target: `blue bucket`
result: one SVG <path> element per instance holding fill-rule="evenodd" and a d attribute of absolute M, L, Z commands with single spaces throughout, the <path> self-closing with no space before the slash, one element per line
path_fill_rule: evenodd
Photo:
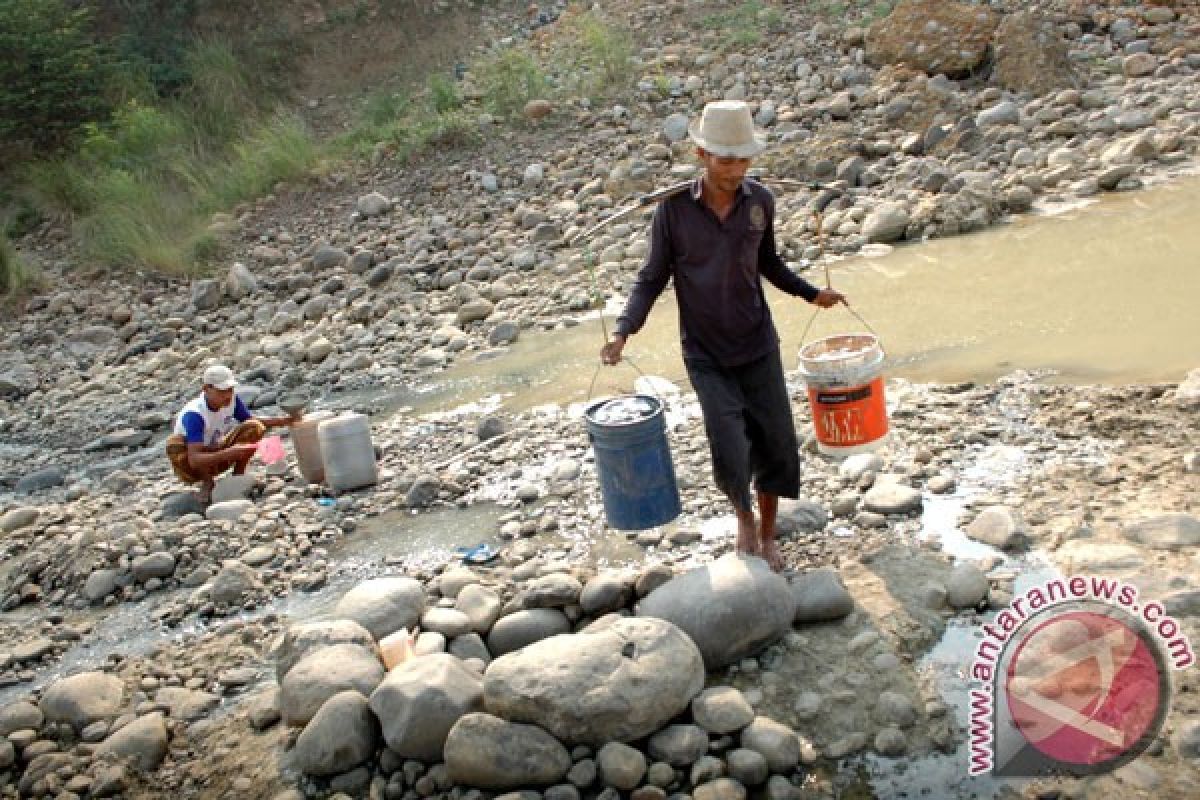
<path fill-rule="evenodd" d="M 642 530 L 672 522 L 682 511 L 665 428 L 663 404 L 656 398 L 640 394 L 599 401 L 588 407 L 584 415 L 590 440 L 593 446 L 606 517 L 610 526 L 622 530 Z M 640 412 L 625 415 L 610 413 L 614 402 L 642 407 Z"/>

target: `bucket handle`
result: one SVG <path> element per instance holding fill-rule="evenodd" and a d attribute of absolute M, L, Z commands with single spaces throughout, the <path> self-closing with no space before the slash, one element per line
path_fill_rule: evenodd
<path fill-rule="evenodd" d="M 628 363 L 637 372 L 640 377 L 645 378 L 650 391 L 659 402 L 661 407 L 665 410 L 666 406 L 665 400 L 654 387 L 653 383 L 645 373 L 627 356 L 622 355 L 620 361 Z M 606 365 L 601 362 L 596 368 L 590 383 L 586 402 L 590 402 L 592 398 L 596 381 L 601 370 Z"/>
<path fill-rule="evenodd" d="M 883 340 L 868 322 L 851 306 L 846 302 L 841 303 L 858 321 L 862 323 L 871 334 L 875 336 L 877 341 L 882 345 Z M 801 347 L 806 343 L 808 334 L 815 320 L 822 309 L 818 308 L 813 312 L 800 337 L 800 345 Z"/>

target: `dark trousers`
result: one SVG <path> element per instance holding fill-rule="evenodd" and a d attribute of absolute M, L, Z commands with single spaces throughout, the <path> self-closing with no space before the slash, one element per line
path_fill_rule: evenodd
<path fill-rule="evenodd" d="M 750 487 L 752 478 L 756 491 L 795 499 L 799 492 L 799 456 L 791 406 L 778 349 L 769 354 L 752 362 L 734 367 L 723 367 L 711 362 L 685 360 L 690 379 L 702 409 L 716 484 L 741 511 L 753 509 Z"/>

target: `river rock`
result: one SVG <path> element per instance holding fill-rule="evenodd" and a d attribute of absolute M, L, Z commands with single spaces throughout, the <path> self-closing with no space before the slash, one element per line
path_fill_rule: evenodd
<path fill-rule="evenodd" d="M 158 711 L 137 718 L 133 721 L 117 730 L 97 746 L 96 755 L 101 757 L 110 754 L 122 759 L 129 758 L 137 768 L 143 771 L 150 771 L 156 769 L 166 756 L 168 744 L 168 735 L 163 714 Z"/>
<path fill-rule="evenodd" d="M 427 610 L 421 617 L 419 628 L 424 632 L 434 632 L 442 634 L 446 639 L 451 639 L 464 634 L 472 630 L 471 619 L 461 611 L 450 608 L 435 607 Z"/>
<path fill-rule="evenodd" d="M 953 78 L 969 75 L 979 68 L 988 54 L 992 36 L 998 21 L 996 14 L 986 8 L 947 0 L 910 0 L 896 6 L 892 12 L 871 24 L 865 35 L 865 54 L 872 65 L 904 64 L 924 71 L 931 75 L 943 74 Z"/>
<path fill-rule="evenodd" d="M 244 264 L 240 262 L 235 262 L 231 266 L 226 276 L 225 285 L 225 293 L 232 299 L 236 301 L 254 293 L 258 287 L 258 282 L 251 270 Z"/>
<path fill-rule="evenodd" d="M 372 192 L 358 198 L 356 205 L 358 212 L 367 218 L 371 217 L 380 216 L 391 210 L 392 204 L 389 198 L 378 192 Z"/>
<path fill-rule="evenodd" d="M 339 601 L 334 610 L 334 616 L 354 620 L 365 628 L 378 640 L 402 628 L 415 628 L 425 609 L 425 594 L 423 585 L 414 579 L 406 577 L 384 577 L 364 581 L 347 592 Z"/>
<path fill-rule="evenodd" d="M 210 585 L 209 594 L 214 603 L 229 606 L 239 605 L 250 595 L 262 589 L 262 583 L 257 574 L 252 568 L 237 560 L 225 561 L 220 572 L 215 576 Z"/>
<path fill-rule="evenodd" d="M 464 588 L 472 584 L 478 584 L 480 580 L 479 575 L 467 566 L 451 566 L 440 575 L 437 580 L 438 591 L 443 597 L 456 599 Z"/>
<path fill-rule="evenodd" d="M 647 744 L 648 752 L 652 758 L 678 768 L 689 767 L 707 752 L 709 743 L 708 735 L 703 727 L 687 724 L 675 724 L 667 727 L 651 736 Z"/>
<path fill-rule="evenodd" d="M 955 567 L 948 578 L 945 587 L 946 601 L 953 609 L 966 609 L 979 607 L 988 596 L 989 588 L 989 583 L 987 578 L 979 568 L 971 564 L 963 563 Z"/>
<path fill-rule="evenodd" d="M 753 708 L 742 693 L 734 687 L 719 686 L 704 690 L 692 701 L 691 708 L 693 718 L 697 724 L 711 733 L 720 735 L 737 731 L 749 725 L 756 717 Z"/>
<path fill-rule="evenodd" d="M 11 533 L 34 524 L 37 520 L 40 512 L 37 508 L 19 507 L 7 511 L 0 519 L 0 532 Z"/>
<path fill-rule="evenodd" d="M 482 678 L 453 655 L 441 653 L 420 657 L 407 662 L 403 668 L 393 669 L 370 696 L 370 708 L 381 723 L 384 738 L 390 750 L 403 757 L 433 763 L 441 760 L 447 737 L 454 724 L 467 713 L 484 710 Z"/>
<path fill-rule="evenodd" d="M 377 723 L 368 706 L 367 699 L 357 691 L 347 690 L 333 695 L 320 708 L 298 736 L 293 753 L 296 766 L 306 774 L 322 776 L 343 773 L 362 763 L 374 755 L 377 745 Z"/>
<path fill-rule="evenodd" d="M 578 603 L 583 586 L 578 579 L 568 573 L 552 573 L 535 579 L 520 593 L 520 603 L 526 609 L 549 608 L 560 608 Z"/>
<path fill-rule="evenodd" d="M 626 573 L 614 571 L 604 571 L 590 579 L 584 587 L 579 598 L 580 605 L 585 614 L 597 616 L 626 607 L 633 598 L 634 589 L 632 576 Z"/>
<path fill-rule="evenodd" d="M 195 492 L 189 491 L 170 493 L 162 500 L 162 516 L 167 519 L 174 519 L 191 514 L 202 515 L 206 508 Z"/>
<path fill-rule="evenodd" d="M 223 287 L 218 281 L 211 279 L 204 279 L 193 282 L 191 289 L 191 302 L 194 309 L 201 312 L 212 311 L 219 307 L 223 296 Z"/>
<path fill-rule="evenodd" d="M 154 699 L 155 704 L 167 709 L 168 713 L 171 718 L 190 722 L 202 718 L 219 703 L 220 698 L 216 695 L 208 692 L 188 689 L 180 687 L 163 687 L 155 692 Z"/>
<path fill-rule="evenodd" d="M 500 656 L 553 636 L 569 632 L 571 628 L 570 622 L 564 613 L 557 609 L 531 609 L 519 611 L 501 618 L 496 621 L 487 637 L 488 650 L 495 656 Z"/>
<path fill-rule="evenodd" d="M 154 578 L 165 579 L 173 575 L 176 564 L 175 558 L 171 553 L 164 551 L 157 552 L 135 558 L 131 564 L 131 568 L 136 580 L 142 583 Z"/>
<path fill-rule="evenodd" d="M 824 530 L 828 522 L 829 515 L 825 508 L 818 503 L 805 499 L 781 498 L 778 505 L 778 511 L 777 524 L 779 531 L 786 533 L 814 533 Z"/>
<path fill-rule="evenodd" d="M 610 741 L 630 741 L 650 734 L 686 708 L 704 684 L 704 661 L 694 643 L 674 625 L 655 618 L 620 618 L 607 625 L 589 628 L 577 633 L 554 636 L 494 660 L 483 677 L 487 710 L 510 720 L 537 722 L 566 743 L 601 744 Z"/>
<path fill-rule="evenodd" d="M 910 214 L 903 204 L 887 201 L 867 215 L 863 222 L 862 231 L 868 242 L 873 243 L 889 243 L 903 239 L 907 230 L 910 220 Z"/>
<path fill-rule="evenodd" d="M 33 392 L 39 387 L 39 378 L 37 373 L 30 364 L 16 364 L 5 370 L 0 371 L 0 395 L 13 395 L 22 396 Z"/>
<path fill-rule="evenodd" d="M 863 496 L 863 506 L 867 511 L 883 514 L 903 514 L 918 511 L 923 507 L 921 492 L 912 487 L 897 483 L 884 483 L 873 487 Z"/>
<path fill-rule="evenodd" d="M 14 490 L 17 495 L 28 494 L 63 485 L 66 478 L 65 473 L 61 467 L 51 466 L 25 475 L 16 482 Z"/>
<path fill-rule="evenodd" d="M 621 742 L 609 742 L 600 748 L 596 756 L 596 762 L 600 778 L 605 785 L 621 791 L 628 791 L 638 787 L 647 770 L 646 756 L 640 751 Z"/>
<path fill-rule="evenodd" d="M 742 747 L 757 751 L 765 757 L 772 773 L 789 774 L 800 762 L 800 740 L 796 733 L 785 725 L 763 716 L 757 716 L 741 733 L 739 740 Z"/>
<path fill-rule="evenodd" d="M 1154 516 L 1128 523 L 1122 527 L 1122 534 L 1128 539 L 1153 549 L 1164 550 L 1179 550 L 1193 547 L 1200 543 L 1200 520 L 1194 516 L 1183 512 L 1174 512 Z"/>
<path fill-rule="evenodd" d="M 109 568 L 96 569 L 89 575 L 82 589 L 83 596 L 91 603 L 99 603 L 117 590 L 117 579 L 120 573 L 116 570 Z"/>
<path fill-rule="evenodd" d="M 786 580 L 772 571 L 763 559 L 727 554 L 713 562 L 671 579 L 641 600 L 637 608 L 638 616 L 664 619 L 677 626 L 693 640 L 703 656 L 706 668 L 712 670 L 740 660 L 774 641 L 791 629 L 794 608 L 791 592 Z"/>
<path fill-rule="evenodd" d="M 1106 542 L 1100 542 L 1087 539 L 1074 539 L 1065 543 L 1054 552 L 1055 558 L 1067 574 L 1094 571 L 1132 569 L 1141 566 L 1145 560 L 1141 550 L 1131 545 Z"/>
<path fill-rule="evenodd" d="M 445 746 L 444 756 L 449 779 L 454 783 L 484 789 L 501 790 L 554 784 L 562 780 L 573 762 L 565 747 L 546 731 L 533 725 L 515 723 L 484 713 L 470 713 L 461 718 L 450 731 Z"/>
<path fill-rule="evenodd" d="M 493 590 L 478 584 L 470 584 L 461 589 L 457 594 L 455 601 L 455 608 L 467 615 L 470 621 L 472 630 L 481 634 L 490 631 L 500 615 L 503 605 L 501 597 Z"/>
<path fill-rule="evenodd" d="M 346 264 L 349 258 L 348 254 L 342 249 L 326 245 L 322 245 L 317 248 L 312 256 L 312 265 L 315 270 L 320 271 L 332 270 Z"/>
<path fill-rule="evenodd" d="M 13 732 L 24 729 L 39 730 L 45 720 L 45 715 L 38 706 L 26 701 L 18 701 L 9 704 L 0 709 L 0 738 L 7 737 Z"/>
<path fill-rule="evenodd" d="M 1011 550 L 1026 547 L 1029 542 L 1028 532 L 1020 513 L 1007 506 L 996 505 L 985 508 L 966 528 L 966 534 L 973 539 L 1003 550 Z"/>
<path fill-rule="evenodd" d="M 836 568 L 830 567 L 823 567 L 806 572 L 791 581 L 791 589 L 795 607 L 794 623 L 799 623 L 828 621 L 843 618 L 853 611 L 855 603 L 853 598 L 846 588 Z"/>
<path fill-rule="evenodd" d="M 1180 758 L 1192 761 L 1200 759 L 1200 720 L 1188 720 L 1179 726 L 1171 740 L 1174 748 Z"/>
<path fill-rule="evenodd" d="M 858 453 L 846 457 L 838 466 L 838 475 L 848 483 L 857 485 L 867 473 L 877 474 L 883 471 L 885 465 L 882 457 L 875 453 Z"/>
<path fill-rule="evenodd" d="M 355 644 L 378 656 L 376 643 L 370 632 L 354 621 L 342 619 L 293 624 L 287 628 L 273 652 L 276 663 L 276 677 L 281 684 L 289 670 L 307 655 L 316 650 L 337 644 Z"/>
<path fill-rule="evenodd" d="M 1014 92 L 1026 92 L 1036 95 L 1045 95 L 1055 90 L 1074 86 L 1078 81 L 1071 61 L 1068 42 L 1060 34 L 1054 20 L 1037 11 L 1018 10 L 1003 15 L 993 37 L 993 77 L 1000 86 Z M 1017 124 L 1018 120 L 1014 118 L 1010 124 Z"/>
<path fill-rule="evenodd" d="M 307 724 L 325 701 L 341 691 L 354 690 L 368 697 L 384 678 L 384 667 L 374 652 L 356 644 L 336 644 L 312 651 L 288 671 L 281 683 L 280 704 L 284 720 L 288 725 L 299 726 Z"/>
<path fill-rule="evenodd" d="M 744 748 L 738 748 L 729 752 L 726 757 L 728 765 L 730 778 L 746 786 L 758 786 L 767 780 L 770 770 L 768 762 L 762 754 L 756 751 Z"/>
<path fill-rule="evenodd" d="M 728 777 L 721 777 L 706 783 L 696 786 L 692 791 L 693 800 L 746 800 L 748 795 L 746 787 L 738 781 Z"/>
<path fill-rule="evenodd" d="M 253 502 L 244 498 L 240 498 L 221 502 L 214 502 L 205 510 L 205 517 L 210 520 L 236 522 L 246 514 L 256 508 Z"/>

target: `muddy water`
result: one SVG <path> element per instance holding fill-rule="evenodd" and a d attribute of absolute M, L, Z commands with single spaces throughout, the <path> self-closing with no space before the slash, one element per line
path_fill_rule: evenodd
<path fill-rule="evenodd" d="M 848 294 L 856 310 L 882 338 L 889 355 L 887 375 L 934 382 L 989 381 L 1018 369 L 1052 371 L 1047 380 L 1074 384 L 1178 381 L 1200 362 L 1200 229 L 1193 210 L 1200 204 L 1200 176 L 1190 176 L 1137 193 L 1108 195 L 1086 206 L 1020 217 L 1009 224 L 976 234 L 897 247 L 884 254 L 850 258 L 831 264 L 832 285 Z M 501 357 L 466 359 L 441 375 L 428 390 L 405 400 L 417 408 L 431 408 L 450 399 L 464 401 L 497 392 L 508 396 L 511 408 L 585 400 L 587 396 L 631 388 L 638 369 L 687 384 L 679 353 L 676 312 L 669 291 L 658 302 L 646 326 L 625 348 L 631 364 L 597 371 L 603 328 L 596 317 L 553 332 L 528 332 Z M 806 335 L 813 307 L 770 289 L 769 294 L 789 371 L 801 343 L 863 327 L 853 315 L 841 308 L 820 312 Z M 604 318 L 609 331 L 620 300 L 615 298 Z M 823 269 L 806 274 L 811 281 L 824 284 Z"/>

